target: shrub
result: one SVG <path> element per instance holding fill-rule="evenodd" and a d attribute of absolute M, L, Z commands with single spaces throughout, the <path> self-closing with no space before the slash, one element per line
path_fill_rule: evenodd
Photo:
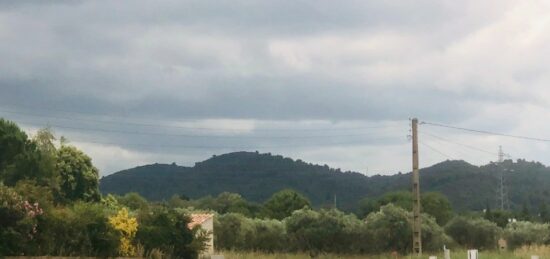
<path fill-rule="evenodd" d="M 457 216 L 448 223 L 445 228 L 445 232 L 459 244 L 468 248 L 485 249 L 492 249 L 496 247 L 499 234 L 500 236 L 501 229 L 494 223 L 488 220 L 481 218 L 461 216 Z"/>
<path fill-rule="evenodd" d="M 366 220 L 366 227 L 367 235 L 371 236 L 372 240 L 372 244 L 367 248 L 372 252 L 380 252 L 395 251 L 403 253 L 407 253 L 412 249 L 411 245 L 412 229 L 411 221 L 412 217 L 411 213 L 403 209 L 392 204 L 388 204 L 380 208 L 379 212 L 369 214 Z M 436 223 L 434 218 L 426 214 L 422 214 L 422 241 L 424 250 L 429 251 L 438 251 L 443 245 L 451 242 L 450 238 L 446 235 L 441 227 Z"/>
<path fill-rule="evenodd" d="M 134 256 L 136 253 L 136 248 L 133 244 L 133 240 L 135 236 L 138 226 L 136 218 L 130 217 L 126 208 L 122 208 L 116 215 L 109 217 L 109 222 L 113 228 L 120 232 L 120 239 L 119 254 L 123 256 Z"/>
<path fill-rule="evenodd" d="M 231 250 L 254 250 L 251 242 L 254 238 L 255 234 L 255 228 L 252 220 L 238 213 L 227 213 L 229 214 L 220 215 L 215 218 L 214 232 L 215 236 L 215 243 L 218 249 Z"/>
<path fill-rule="evenodd" d="M 504 232 L 505 233 L 505 237 L 508 242 L 508 247 L 511 249 L 515 249 L 525 245 L 529 246 L 534 245 L 541 245 L 547 243 L 549 239 L 550 235 L 550 224 L 545 224 L 522 221 L 518 222 L 513 222 L 508 224 Z"/>
<path fill-rule="evenodd" d="M 35 238 L 37 230 L 37 221 L 36 217 L 42 214 L 42 210 L 38 206 L 38 204 L 31 204 L 11 188 L 7 187 L 0 183 L 0 220 L 1 224 L 0 233 L 0 256 L 7 255 L 17 255 L 30 253 L 31 249 L 26 244 Z"/>
<path fill-rule="evenodd" d="M 102 205 L 98 204 L 79 202 L 70 207 L 62 207 L 53 209 L 44 214 L 39 222 L 38 227 L 41 249 L 39 254 L 43 254 L 65 256 L 97 256 L 101 257 L 116 256 L 118 253 L 119 241 L 120 237 L 118 232 L 109 224 L 105 209 Z"/>
<path fill-rule="evenodd" d="M 148 215 L 140 218 L 138 230 L 136 236 L 136 241 L 144 247 L 146 253 L 149 253 L 155 249 L 160 249 L 165 253 L 177 258 L 196 258 L 199 252 L 194 244 L 192 244 L 194 238 L 193 233 L 187 226 L 190 220 L 187 216 L 172 209 L 159 207 L 152 209 Z"/>
<path fill-rule="evenodd" d="M 286 226 L 292 249 L 300 251 L 308 251 L 314 253 L 322 252 L 351 253 L 350 248 L 355 246 L 352 245 L 360 235 L 360 222 L 354 215 L 347 215 L 337 210 L 321 210 L 317 212 L 310 209 L 302 209 L 296 211 L 289 217 L 284 220 Z"/>

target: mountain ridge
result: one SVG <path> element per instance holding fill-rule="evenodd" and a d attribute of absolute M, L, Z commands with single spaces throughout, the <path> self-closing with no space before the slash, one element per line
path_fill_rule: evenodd
<path fill-rule="evenodd" d="M 379 175 L 367 176 L 360 173 L 331 168 L 327 165 L 310 164 L 303 161 L 269 153 L 247 152 L 242 151 L 213 156 L 190 167 L 180 166 L 174 164 L 151 164 L 123 170 L 104 177 L 100 181 L 100 188 L 103 193 L 123 194 L 129 192 L 137 192 L 151 200 L 161 200 L 170 198 L 174 194 L 184 195 L 191 198 L 197 198 L 209 195 L 216 195 L 222 192 L 237 192 L 250 201 L 263 202 L 273 193 L 285 188 L 295 189 L 309 198 L 316 207 L 331 206 L 336 195 L 339 208 L 350 211 L 355 210 L 360 199 L 367 197 L 373 198 L 389 191 L 410 190 L 410 172 L 391 175 Z M 420 170 L 421 176 L 421 187 L 423 191 L 437 191 L 446 195 L 457 210 L 481 210 L 494 203 L 498 169 L 497 165 L 493 163 L 481 166 L 473 165 L 461 160 L 446 160 Z M 504 161 L 501 166 L 510 169 L 505 173 L 509 183 L 510 199 L 513 207 L 518 208 L 526 204 L 533 209 L 550 201 L 550 195 L 542 195 L 550 192 L 550 170 L 539 162 L 529 162 L 520 159 L 515 162 L 511 160 Z M 525 186 L 531 187 L 525 191 Z"/>

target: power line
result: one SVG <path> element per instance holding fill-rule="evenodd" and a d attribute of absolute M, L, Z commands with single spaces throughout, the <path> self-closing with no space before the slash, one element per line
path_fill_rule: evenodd
<path fill-rule="evenodd" d="M 371 133 L 352 134 L 332 135 L 323 135 L 301 136 L 250 136 L 228 135 L 208 135 L 186 134 L 177 134 L 154 132 L 150 132 L 134 131 L 114 129 L 95 128 L 79 127 L 62 125 L 58 124 L 46 123 L 46 126 L 57 128 L 74 130 L 87 131 L 100 132 L 118 134 L 148 135 L 159 136 L 181 137 L 192 138 L 217 138 L 240 139 L 303 139 L 320 138 L 343 137 L 348 137 L 365 136 L 373 134 Z M 37 126 L 44 126 L 41 124 L 32 122 L 20 121 L 21 125 L 22 124 Z"/>
<path fill-rule="evenodd" d="M 237 146 L 229 145 L 225 146 L 215 145 L 193 145 L 163 144 L 134 143 L 121 143 L 111 142 L 95 141 L 81 140 L 75 139 L 74 142 L 106 145 L 125 146 L 151 147 L 162 148 L 172 148 L 195 149 L 253 149 L 284 148 L 296 148 L 315 147 L 319 147 L 341 145 L 363 145 L 369 143 L 363 143 L 355 141 L 353 142 L 334 142 L 326 143 L 310 144 L 298 145 L 294 144 L 286 145 L 269 145 L 247 146 Z M 387 139 L 397 139 L 395 138 L 384 138 Z"/>
<path fill-rule="evenodd" d="M 420 142 L 420 144 L 430 149 L 435 152 L 452 160 L 454 160 L 454 158 L 446 154 L 431 146 L 425 143 Z"/>
<path fill-rule="evenodd" d="M 495 156 L 497 153 L 492 152 L 485 150 L 472 146 L 466 144 L 458 143 L 460 142 L 455 142 L 450 140 L 425 131 L 421 131 L 421 133 L 443 141 L 457 145 L 477 151 L 489 154 Z"/>
<path fill-rule="evenodd" d="M 546 139 L 542 138 L 525 136 L 500 133 L 482 130 L 472 129 L 466 128 L 447 125 L 436 123 L 427 122 L 423 121 L 421 124 L 431 125 L 434 126 L 447 128 L 465 131 L 484 134 L 491 135 L 507 137 L 533 141 L 550 142 L 550 139 Z"/>
<path fill-rule="evenodd" d="M 119 121 L 107 120 L 102 120 L 87 118 L 64 117 L 52 115 L 48 115 L 30 112 L 26 112 L 3 109 L 0 109 L 0 112 L 14 114 L 44 118 L 44 117 L 49 118 L 63 120 L 77 121 L 112 124 L 125 125 L 137 126 L 152 127 L 173 128 L 189 130 L 201 130 L 224 131 L 242 131 L 247 129 L 239 128 L 224 128 L 202 127 L 195 127 L 175 125 L 171 124 L 149 123 L 135 122 L 120 120 L 121 118 L 110 116 L 101 116 L 114 119 L 119 119 Z M 381 125 L 379 126 L 349 127 L 347 128 L 274 128 L 270 129 L 258 128 L 252 129 L 255 131 L 264 131 L 268 132 L 279 131 L 340 131 L 357 130 L 381 128 L 402 126 L 400 125 Z M 64 112 L 71 114 L 79 114 L 72 112 Z"/>

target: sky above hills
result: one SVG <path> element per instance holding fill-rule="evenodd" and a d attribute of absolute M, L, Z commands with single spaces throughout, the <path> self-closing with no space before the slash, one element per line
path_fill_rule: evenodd
<path fill-rule="evenodd" d="M 13 120 L 30 132 L 47 125 L 89 154 L 104 175 L 133 166 L 156 162 L 191 164 L 217 154 L 242 150 L 268 152 L 370 174 L 384 174 L 410 170 L 409 118 L 508 134 L 550 138 L 550 125 L 547 121 L 550 99 L 550 4 L 544 1 L 149 1 L 0 1 L 0 116 Z M 421 163 L 426 166 L 445 159 L 463 159 L 476 165 L 496 160 L 498 145 L 513 157 L 550 163 L 548 142 L 484 135 L 421 124 Z"/>

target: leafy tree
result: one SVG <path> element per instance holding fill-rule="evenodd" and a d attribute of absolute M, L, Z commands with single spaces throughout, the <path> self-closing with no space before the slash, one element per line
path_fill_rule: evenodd
<path fill-rule="evenodd" d="M 288 243 L 285 226 L 283 222 L 277 220 L 265 219 L 261 219 L 257 218 L 253 220 L 253 225 L 255 234 L 250 243 L 251 247 L 253 247 L 253 250 L 265 251 L 270 253 L 278 251 L 286 251 Z"/>
<path fill-rule="evenodd" d="M 391 203 L 408 211 L 412 211 L 412 196 L 411 192 L 405 191 L 398 191 L 396 192 L 389 192 L 376 199 L 365 198 L 359 202 L 359 210 L 358 215 L 362 218 L 370 213 L 379 211 L 381 207 Z M 439 225 L 443 225 L 446 223 L 452 218 L 453 212 L 450 202 L 443 194 L 436 192 L 428 192 L 422 194 L 421 200 L 422 212 L 426 213 L 434 217 Z"/>
<path fill-rule="evenodd" d="M 218 249 L 229 250 L 253 250 L 252 242 L 256 234 L 254 224 L 252 220 L 238 213 L 229 213 L 215 217 L 214 226 L 215 231 L 214 234 L 214 241 Z"/>
<path fill-rule="evenodd" d="M 221 192 L 215 199 L 209 196 L 199 199 L 195 202 L 198 209 L 205 210 L 213 210 L 221 214 L 230 213 L 240 213 L 244 215 L 251 216 L 250 206 L 246 200 L 239 194 L 226 192 Z"/>
<path fill-rule="evenodd" d="M 411 248 L 412 225 L 410 221 L 412 217 L 411 213 L 399 207 L 392 204 L 388 204 L 380 208 L 378 212 L 373 213 L 368 216 L 366 220 L 366 226 L 367 232 L 373 239 L 372 241 L 371 252 L 379 252 L 395 251 L 403 253 L 407 253 Z M 422 214 L 422 240 L 424 249 L 428 251 L 437 251 L 445 244 L 450 244 L 450 239 L 445 234 L 442 228 L 435 222 L 434 218 L 426 214 Z"/>
<path fill-rule="evenodd" d="M 87 256 L 110 257 L 118 255 L 119 241 L 120 239 L 119 232 L 112 227 L 109 223 L 105 207 L 98 203 L 87 203 L 77 202 L 72 205 L 64 207 L 56 207 L 44 213 L 43 217 L 39 220 L 37 242 L 40 248 L 35 254 L 41 255 L 46 254 L 50 255 L 69 256 Z"/>
<path fill-rule="evenodd" d="M 407 211 L 399 207 L 390 204 L 384 206 L 377 212 L 369 214 L 366 219 L 367 225 L 367 230 L 373 238 L 373 247 L 372 245 L 373 252 L 390 251 L 395 251 L 404 252 L 410 250 L 412 232 Z"/>
<path fill-rule="evenodd" d="M 529 209 L 526 203 L 524 203 L 522 207 L 521 213 L 520 213 L 519 217 L 520 219 L 525 221 L 529 221 L 531 220 L 531 216 L 529 210 Z"/>
<path fill-rule="evenodd" d="M 493 222 L 498 226 L 502 228 L 506 227 L 509 222 L 510 219 L 515 218 L 514 213 L 513 213 L 509 211 L 497 210 L 493 210 L 495 211 L 486 211 L 485 214 L 484 218 Z"/>
<path fill-rule="evenodd" d="M 360 222 L 354 215 L 348 215 L 336 210 L 321 210 L 317 212 L 307 208 L 303 208 L 292 213 L 292 215 L 284 220 L 287 230 L 287 234 L 294 249 L 300 251 L 309 251 L 312 257 L 321 252 L 348 253 L 351 244 L 356 241 L 359 236 Z"/>
<path fill-rule="evenodd" d="M 0 180 L 9 186 L 14 186 L 19 180 L 28 179 L 34 180 L 37 184 L 53 186 L 55 183 L 53 175 L 55 171 L 53 167 L 54 163 L 52 158 L 46 151 L 42 152 L 36 142 L 32 140 L 15 124 L 4 119 L 0 119 L 0 153 Z"/>
<path fill-rule="evenodd" d="M 92 164 L 90 157 L 74 147 L 70 146 L 62 146 L 58 151 L 57 158 L 58 156 L 57 166 L 60 176 L 60 186 L 62 197 L 66 200 L 75 201 L 73 200 L 94 201 L 100 201 L 100 195 L 98 187 L 98 171 Z"/>
<path fill-rule="evenodd" d="M 550 222 L 550 213 L 546 204 L 544 203 L 542 203 L 539 207 L 539 215 L 541 222 L 546 223 Z"/>
<path fill-rule="evenodd" d="M 146 199 L 141 196 L 137 193 L 133 192 L 117 197 L 118 203 L 131 209 L 132 210 L 146 210 L 149 206 L 149 205 Z"/>
<path fill-rule="evenodd" d="M 549 234 L 550 224 L 544 224 L 536 223 L 525 221 L 519 221 L 517 222 L 511 222 L 506 228 L 504 234 L 508 243 L 508 247 L 511 249 L 515 249 L 525 245 L 529 246 L 534 245 L 543 245 L 550 241 L 550 232 Z"/>
<path fill-rule="evenodd" d="M 295 211 L 301 209 L 305 207 L 311 207 L 309 200 L 302 195 L 295 191 L 289 189 L 285 189 L 278 192 L 272 195 L 271 198 L 264 203 L 264 215 L 269 218 L 277 219 L 281 220 L 291 215 Z"/>
<path fill-rule="evenodd" d="M 457 216 L 448 223 L 445 228 L 445 232 L 459 244 L 467 248 L 486 249 L 492 249 L 496 247 L 498 237 L 499 237 L 501 230 L 496 224 L 486 219 L 477 217 Z"/>
<path fill-rule="evenodd" d="M 187 216 L 172 209 L 158 207 L 153 209 L 147 217 L 140 218 L 139 226 L 136 236 L 136 241 L 142 245 L 148 253 L 154 249 L 159 249 L 171 255 L 176 258 L 196 258 L 199 252 L 193 244 L 194 234 L 187 226 L 190 220 Z"/>
<path fill-rule="evenodd" d="M 28 137 L 15 123 L 11 122 L 5 120 L 0 118 L 0 146 L 2 147 L 0 150 L 0 173 L 5 176 L 7 170 L 14 165 L 18 157 L 27 150 L 29 143 Z"/>
<path fill-rule="evenodd" d="M 453 210 L 449 201 L 446 196 L 440 193 L 436 192 L 429 192 L 423 194 L 421 198 L 422 212 L 426 213 L 434 217 L 437 223 L 441 226 L 445 225 L 453 216 Z"/>

